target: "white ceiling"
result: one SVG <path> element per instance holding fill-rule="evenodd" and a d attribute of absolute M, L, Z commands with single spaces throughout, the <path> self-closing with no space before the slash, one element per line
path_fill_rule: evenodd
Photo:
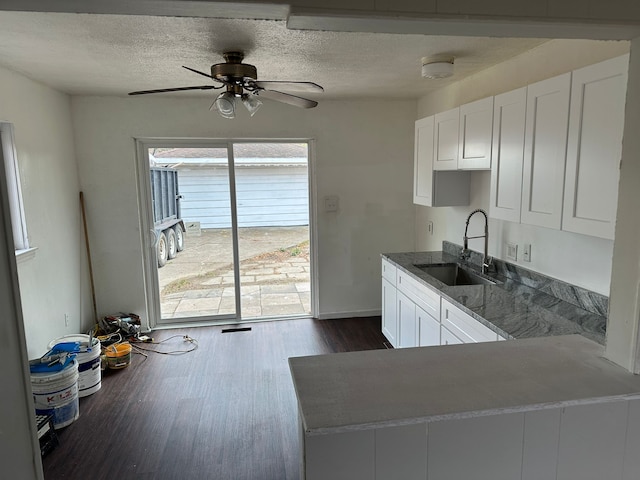
<path fill-rule="evenodd" d="M 325 94 L 315 99 L 355 97 L 415 98 L 535 47 L 545 40 L 537 39 L 486 38 L 288 30 L 284 21 L 53 13 L 0 12 L 0 65 L 72 95 L 125 95 L 129 91 L 208 84 L 208 79 L 182 69 L 182 65 L 208 72 L 211 64 L 223 62 L 221 52 L 240 49 L 246 53 L 245 62 L 257 66 L 259 80 L 313 81 L 325 87 Z M 455 76 L 445 80 L 428 80 L 421 77 L 421 58 L 436 55 L 455 56 Z M 171 94 L 212 96 L 210 90 Z"/>

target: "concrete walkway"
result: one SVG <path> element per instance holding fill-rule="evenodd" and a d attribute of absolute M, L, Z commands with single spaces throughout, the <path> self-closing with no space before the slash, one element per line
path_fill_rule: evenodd
<path fill-rule="evenodd" d="M 240 230 L 240 264 L 242 317 L 249 318 L 310 314 L 310 273 L 308 243 L 300 248 L 295 247 L 309 239 L 308 227 L 265 227 Z M 166 319 L 210 315 L 235 314 L 234 276 L 231 266 L 232 248 L 228 229 L 204 231 L 198 236 L 188 236 L 185 240 L 185 250 L 158 271 L 161 294 L 162 317 Z"/>

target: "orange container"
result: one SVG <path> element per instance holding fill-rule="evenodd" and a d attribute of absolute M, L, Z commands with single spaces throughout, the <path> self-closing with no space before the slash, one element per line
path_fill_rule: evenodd
<path fill-rule="evenodd" d="M 107 366 L 111 369 L 121 369 L 126 367 L 130 364 L 132 347 L 129 343 L 119 343 L 121 344 L 116 344 L 105 347 L 104 352 L 107 359 Z"/>

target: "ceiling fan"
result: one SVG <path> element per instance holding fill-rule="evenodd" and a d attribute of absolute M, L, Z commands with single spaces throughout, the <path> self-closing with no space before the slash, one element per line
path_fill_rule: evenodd
<path fill-rule="evenodd" d="M 130 92 L 129 95 L 137 95 L 192 90 L 206 90 L 227 88 L 215 100 L 210 108 L 217 111 L 223 118 L 234 118 L 236 101 L 238 97 L 252 116 L 263 103 L 256 97 L 266 98 L 302 108 L 312 108 L 318 105 L 316 101 L 280 91 L 280 89 L 304 93 L 319 93 L 324 91 L 321 86 L 313 82 L 261 81 L 257 80 L 257 70 L 255 66 L 243 63 L 244 53 L 236 51 L 223 53 L 225 63 L 211 65 L 211 75 L 186 66 L 182 67 L 210 79 L 222 85 L 205 85 L 138 91 Z"/>

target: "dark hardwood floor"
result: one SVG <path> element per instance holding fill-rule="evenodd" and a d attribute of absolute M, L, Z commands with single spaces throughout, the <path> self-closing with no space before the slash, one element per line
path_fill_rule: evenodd
<path fill-rule="evenodd" d="M 43 459 L 45 479 L 119 480 L 144 479 L 298 480 L 300 459 L 297 404 L 287 362 L 288 357 L 385 348 L 385 340 L 380 330 L 380 317 L 333 320 L 289 320 L 249 324 L 251 331 L 222 333 L 223 327 L 188 328 L 154 332 L 155 341 L 178 334 L 191 336 L 199 342 L 199 349 L 181 356 L 150 354 L 147 359 L 140 355 L 134 355 L 130 366 L 120 371 L 108 371 L 103 375 L 101 391 L 80 400 L 80 419 L 59 432 L 60 445 Z M 191 345 L 180 337 L 157 347 L 164 350 L 185 349 Z"/>

